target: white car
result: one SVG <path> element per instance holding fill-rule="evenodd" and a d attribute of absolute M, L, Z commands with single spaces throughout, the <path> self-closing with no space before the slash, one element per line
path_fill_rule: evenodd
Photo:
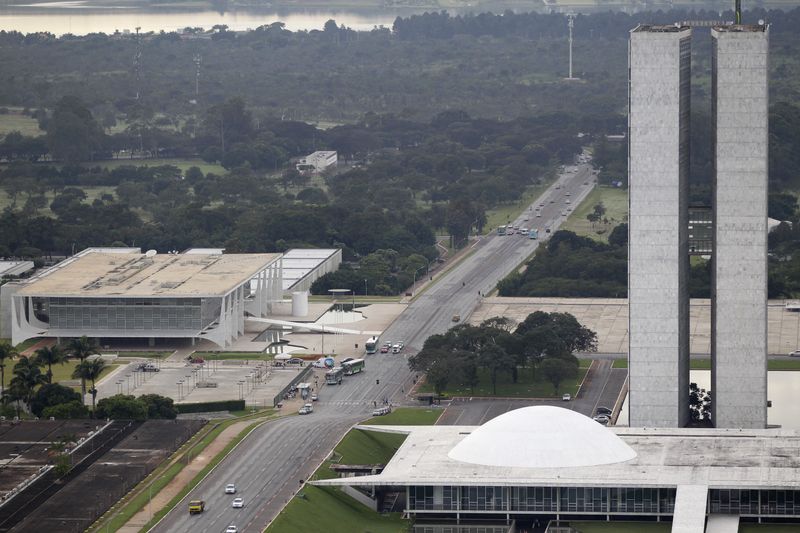
<path fill-rule="evenodd" d="M 238 528 L 234 525 L 230 525 L 226 528 L 225 533 L 238 533 Z"/>
<path fill-rule="evenodd" d="M 228 494 L 234 494 L 236 493 L 236 489 L 235 484 L 231 483 L 230 483 L 225 486 L 225 493 Z"/>
<path fill-rule="evenodd" d="M 243 498 L 239 497 L 236 497 L 232 502 L 232 508 L 243 508 Z"/>
<path fill-rule="evenodd" d="M 800 357 L 800 350 L 796 350 L 794 351 L 789 353 L 788 356 L 791 357 Z"/>
<path fill-rule="evenodd" d="M 572 394 L 566 393 L 562 395 L 562 401 L 571 401 L 572 398 L 571 395 Z"/>

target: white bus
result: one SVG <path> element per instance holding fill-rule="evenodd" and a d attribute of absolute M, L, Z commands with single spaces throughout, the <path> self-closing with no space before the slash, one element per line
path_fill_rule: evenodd
<path fill-rule="evenodd" d="M 365 370 L 365 359 L 356 359 L 342 363 L 342 367 L 345 375 L 349 376 L 354 374 L 359 373 Z"/>
<path fill-rule="evenodd" d="M 367 355 L 377 353 L 378 347 L 379 338 L 375 336 L 371 336 L 365 343 L 365 349 Z"/>

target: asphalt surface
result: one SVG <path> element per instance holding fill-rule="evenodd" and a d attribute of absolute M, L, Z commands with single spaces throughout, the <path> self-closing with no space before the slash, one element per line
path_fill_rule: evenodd
<path fill-rule="evenodd" d="M 523 215 L 511 223 L 522 227 L 539 228 L 539 241 L 520 235 L 499 236 L 493 234 L 480 240 L 469 255 L 415 299 L 381 336 L 381 340 L 404 341 L 406 348 L 398 355 L 376 354 L 368 357 L 366 372 L 347 378 L 340 386 L 324 386 L 312 415 L 289 417 L 269 422 L 257 428 L 204 480 L 150 531 L 203 533 L 224 531 L 228 525 L 236 525 L 240 532 L 259 532 L 276 517 L 285 504 L 301 487 L 301 482 L 313 472 L 352 425 L 370 416 L 375 402 L 380 404 L 385 398 L 398 404 L 412 383 L 414 377 L 408 368 L 407 357 L 420 349 L 428 336 L 444 332 L 453 325 L 453 315 L 458 314 L 465 321 L 484 295 L 494 288 L 497 282 L 518 267 L 548 235 L 544 230 L 549 227 L 552 233 L 566 218 L 561 212 L 578 205 L 591 190 L 594 181 L 589 164 L 582 164 L 573 172 L 564 173 Z M 188 499 L 201 498 L 206 501 L 206 513 L 190 516 L 187 507 Z M 224 485 L 233 482 L 238 486 L 236 495 L 224 495 Z M 244 509 L 232 509 L 231 502 L 235 496 L 244 498 Z M 544 203 L 540 218 L 534 215 L 540 203 Z"/>

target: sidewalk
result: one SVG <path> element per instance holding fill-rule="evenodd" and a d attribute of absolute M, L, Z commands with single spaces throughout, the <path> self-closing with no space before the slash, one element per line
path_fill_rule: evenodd
<path fill-rule="evenodd" d="M 117 531 L 123 533 L 138 533 L 151 518 L 157 512 L 168 504 L 197 474 L 243 430 L 255 422 L 263 421 L 270 417 L 266 416 L 233 423 L 228 427 L 198 455 L 191 460 L 190 464 L 182 469 L 163 489 L 153 496 L 151 502 L 136 514 Z M 180 459 L 176 457 L 170 464 L 170 466 Z"/>

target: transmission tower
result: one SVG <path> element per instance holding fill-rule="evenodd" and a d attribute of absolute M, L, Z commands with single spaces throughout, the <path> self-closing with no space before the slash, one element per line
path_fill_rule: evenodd
<path fill-rule="evenodd" d="M 567 15 L 568 19 L 569 37 L 569 71 L 568 80 L 573 80 L 578 79 L 573 77 L 573 33 L 574 21 L 575 15 L 571 13 Z"/>
<path fill-rule="evenodd" d="M 196 54 L 192 57 L 196 67 L 195 93 L 195 100 L 199 99 L 199 84 L 202 58 L 200 54 Z"/>
<path fill-rule="evenodd" d="M 141 84 L 141 60 L 142 56 L 141 43 L 139 32 L 141 28 L 139 27 L 135 27 L 136 35 L 136 50 L 134 58 L 134 69 L 136 81 L 136 100 L 139 100 L 140 96 Z"/>

